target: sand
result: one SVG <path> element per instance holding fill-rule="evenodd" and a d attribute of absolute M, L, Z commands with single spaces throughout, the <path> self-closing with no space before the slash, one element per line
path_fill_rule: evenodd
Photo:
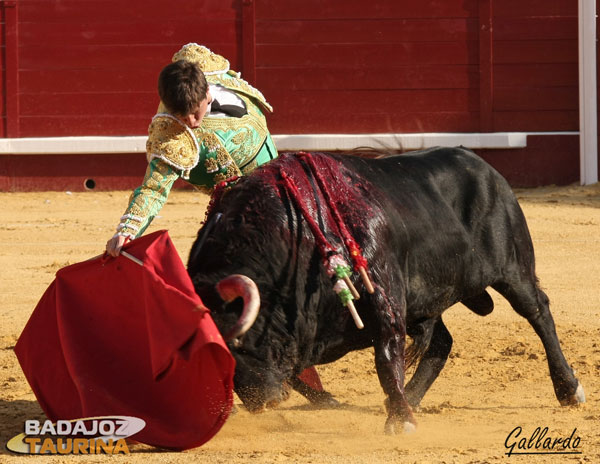
<path fill-rule="evenodd" d="M 125 457 L 79 456 L 20 457 L 0 449 L 0 462 L 87 462 L 174 463 L 191 461 L 237 464 L 252 462 L 337 463 L 407 463 L 600 462 L 600 307 L 600 185 L 553 187 L 517 191 L 531 230 L 537 257 L 537 272 L 543 289 L 549 296 L 562 347 L 586 391 L 587 402 L 582 406 L 562 408 L 555 399 L 541 342 L 526 321 L 518 316 L 498 294 L 492 292 L 496 307 L 493 313 L 483 319 L 457 304 L 443 317 L 455 340 L 448 364 L 417 410 L 418 430 L 410 435 L 384 436 L 384 396 L 375 373 L 372 349 L 355 352 L 334 363 L 318 368 L 325 386 L 344 404 L 340 409 L 316 410 L 296 393 L 278 408 L 255 416 L 246 412 L 236 396 L 239 412 L 231 417 L 216 437 L 202 447 L 179 453 L 167 452 L 142 445 L 131 445 L 131 454 Z M 59 268 L 100 254 L 125 206 L 129 192 L 0 193 L 3 208 L 0 212 L 1 271 L 0 290 L 0 441 L 3 446 L 23 429 L 25 419 L 45 419 L 12 350 L 32 311 Z M 162 213 L 149 230 L 167 228 L 184 262 L 203 217 L 208 198 L 194 191 L 174 191 Z M 520 426 L 527 437 L 538 427 L 548 427 L 547 437 L 580 437 L 577 455 L 506 456 L 505 441 L 513 429 Z"/>

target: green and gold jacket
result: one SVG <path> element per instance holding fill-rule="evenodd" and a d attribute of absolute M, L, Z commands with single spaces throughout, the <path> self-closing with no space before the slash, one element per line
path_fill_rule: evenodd
<path fill-rule="evenodd" d="M 257 167 L 277 157 L 277 152 L 266 125 L 265 112 L 272 112 L 272 108 L 267 102 L 261 92 L 254 88 L 241 78 L 239 74 L 229 69 L 229 61 L 198 44 L 188 44 L 173 56 L 173 61 L 183 59 L 197 63 L 203 71 L 209 84 L 217 84 L 235 92 L 245 102 L 247 114 L 241 117 L 215 117 L 205 116 L 199 128 L 193 130 L 177 118 L 167 113 L 162 103 L 149 126 L 146 147 L 148 165 L 143 182 L 131 195 L 128 206 L 117 228 L 117 234 L 134 238 L 141 235 L 163 206 L 175 181 L 180 177 L 206 193 L 210 193 L 216 184 L 231 177 L 248 174 Z"/>

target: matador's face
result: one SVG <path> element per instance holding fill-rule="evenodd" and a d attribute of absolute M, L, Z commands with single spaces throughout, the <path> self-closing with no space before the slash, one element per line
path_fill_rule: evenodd
<path fill-rule="evenodd" d="M 207 91 L 206 98 L 200 102 L 198 106 L 190 113 L 185 115 L 181 118 L 191 129 L 198 128 L 201 124 L 203 119 L 207 112 L 210 112 L 210 106 L 212 103 L 213 99 L 209 91 Z"/>

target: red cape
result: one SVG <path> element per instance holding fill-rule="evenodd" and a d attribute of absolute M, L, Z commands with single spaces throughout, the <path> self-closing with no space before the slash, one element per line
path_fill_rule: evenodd
<path fill-rule="evenodd" d="M 195 292 L 190 279 L 166 231 L 159 231 L 130 242 L 124 250 L 144 262 L 143 267 L 123 256 L 116 258 L 97 258 L 61 269 L 39 302 L 18 341 L 15 351 L 24 372 L 43 410 L 51 420 L 120 415 L 139 417 L 146 422 L 146 427 L 132 438 L 142 443 L 174 449 L 185 449 L 202 445 L 217 433 L 229 415 L 233 402 L 233 378 L 235 362 L 206 308 Z"/>

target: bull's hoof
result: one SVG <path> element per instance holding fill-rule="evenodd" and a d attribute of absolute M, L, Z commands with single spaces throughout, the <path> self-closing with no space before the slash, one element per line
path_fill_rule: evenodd
<path fill-rule="evenodd" d="M 321 407 L 334 408 L 339 408 L 342 404 L 331 395 L 325 395 L 327 396 L 323 396 L 318 402 L 314 403 Z"/>
<path fill-rule="evenodd" d="M 332 394 L 326 391 L 319 391 L 311 389 L 303 388 L 301 389 L 297 389 L 297 391 L 307 398 L 314 407 L 321 408 L 336 408 L 342 405 L 334 398 Z"/>
<path fill-rule="evenodd" d="M 580 404 L 586 402 L 585 393 L 581 383 L 578 382 L 578 386 L 574 394 L 567 397 L 559 401 L 562 406 L 572 406 Z"/>
<path fill-rule="evenodd" d="M 325 408 L 339 408 L 341 405 L 341 403 L 335 399 L 331 393 L 327 392 L 315 392 L 309 399 L 312 405 L 316 407 Z"/>
<path fill-rule="evenodd" d="M 412 423 L 407 421 L 408 422 L 404 422 L 403 427 L 403 433 L 406 434 L 411 434 L 416 432 L 416 425 Z"/>
<path fill-rule="evenodd" d="M 400 421 L 395 418 L 388 418 L 385 425 L 384 432 L 387 435 L 395 435 L 399 432 L 398 427 L 400 425 Z M 405 434 L 411 434 L 416 432 L 416 426 L 413 422 L 406 421 L 402 423 L 402 432 Z"/>
<path fill-rule="evenodd" d="M 254 404 L 244 404 L 244 406 L 249 413 L 254 414 L 258 414 L 266 412 L 267 408 L 265 403 L 261 403 L 263 404 L 252 405 Z"/>

